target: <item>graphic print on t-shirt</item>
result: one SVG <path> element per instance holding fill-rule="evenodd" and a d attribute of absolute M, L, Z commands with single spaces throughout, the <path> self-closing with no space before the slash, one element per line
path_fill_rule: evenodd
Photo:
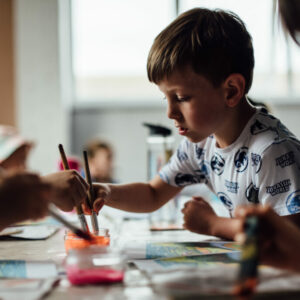
<path fill-rule="evenodd" d="M 234 159 L 234 163 L 237 170 L 237 172 L 243 172 L 247 169 L 248 163 L 248 148 L 246 147 L 241 147 L 236 153 Z"/>
<path fill-rule="evenodd" d="M 259 188 L 256 187 L 253 183 L 253 181 L 247 188 L 245 194 L 246 197 L 249 202 L 254 204 L 258 204 L 259 202 L 258 196 L 259 192 Z"/>
<path fill-rule="evenodd" d="M 223 192 L 219 192 L 217 195 L 218 197 L 223 203 L 227 208 L 229 210 L 230 214 L 231 215 L 233 208 L 233 204 L 229 197 L 224 193 Z"/>
<path fill-rule="evenodd" d="M 219 153 L 215 153 L 212 158 L 210 164 L 212 169 L 217 175 L 221 175 L 223 173 L 225 165 L 225 161 Z"/>
<path fill-rule="evenodd" d="M 286 201 L 286 205 L 288 210 L 291 214 L 294 214 L 300 212 L 300 190 L 297 190 L 289 195 Z"/>
<path fill-rule="evenodd" d="M 262 164 L 262 159 L 260 155 L 255 153 L 251 153 L 251 158 L 252 166 L 255 166 L 256 167 L 256 171 L 254 172 L 258 173 L 260 171 Z"/>

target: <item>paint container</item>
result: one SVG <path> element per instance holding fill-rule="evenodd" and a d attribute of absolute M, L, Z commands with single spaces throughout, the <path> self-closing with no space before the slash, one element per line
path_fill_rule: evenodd
<path fill-rule="evenodd" d="M 70 231 L 66 231 L 64 238 L 64 243 L 66 252 L 67 252 L 71 249 L 80 249 L 87 248 L 91 246 L 109 246 L 110 244 L 110 239 L 109 230 L 106 228 L 100 228 L 97 234 L 91 234 L 93 238 L 90 242 L 81 238 L 77 236 L 77 235 Z"/>
<path fill-rule="evenodd" d="M 66 269 L 68 280 L 74 285 L 97 284 L 102 284 L 122 282 L 124 278 L 125 259 L 120 251 L 114 251 L 108 247 L 100 247 L 94 245 L 88 248 L 70 250 L 67 256 L 66 263 Z"/>

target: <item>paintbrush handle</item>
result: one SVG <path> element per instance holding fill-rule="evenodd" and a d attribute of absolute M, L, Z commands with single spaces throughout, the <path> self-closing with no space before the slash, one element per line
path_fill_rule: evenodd
<path fill-rule="evenodd" d="M 88 160 L 87 151 L 83 151 L 84 164 L 85 174 L 87 182 L 89 185 L 88 200 L 91 211 L 92 209 L 91 221 L 94 233 L 97 234 L 98 230 L 99 232 L 99 227 L 97 215 L 93 208 L 93 204 L 95 199 L 95 194 L 94 190 L 91 176 L 89 166 Z"/>
<path fill-rule="evenodd" d="M 56 212 L 52 205 L 50 204 L 48 207 L 48 211 L 49 215 L 50 215 L 58 221 L 64 225 L 68 228 L 74 233 L 78 235 L 83 238 L 88 240 L 91 239 L 89 235 L 78 228 L 66 220 L 60 215 Z"/>
<path fill-rule="evenodd" d="M 88 225 L 82 208 L 80 204 L 79 204 L 75 206 L 76 210 L 82 229 L 86 231 L 89 231 Z M 65 170 L 70 170 L 69 164 L 67 158 L 62 144 L 59 144 L 58 146 L 62 162 Z"/>
<path fill-rule="evenodd" d="M 97 235 L 99 231 L 99 227 L 97 215 L 95 211 L 93 209 L 91 217 L 91 221 L 93 229 L 95 235 Z"/>

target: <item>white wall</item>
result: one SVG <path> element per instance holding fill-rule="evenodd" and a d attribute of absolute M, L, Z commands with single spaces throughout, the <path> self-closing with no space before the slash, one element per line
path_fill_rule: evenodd
<path fill-rule="evenodd" d="M 15 0 L 14 5 L 15 33 L 15 60 L 17 119 L 17 123 L 21 133 L 25 136 L 36 141 L 37 145 L 30 158 L 30 167 L 45 174 L 55 169 L 58 156 L 57 143 L 63 143 L 68 150 L 69 143 L 68 136 L 68 120 L 67 107 L 63 104 L 69 94 L 65 91 L 69 87 L 67 79 L 69 75 L 63 72 L 64 70 L 62 62 L 66 64 L 67 60 L 61 60 L 63 53 L 63 49 L 67 46 L 68 38 L 64 39 L 64 47 L 60 44 L 60 29 L 61 24 L 66 24 L 60 22 L 60 17 L 68 18 L 68 9 L 65 10 L 66 15 L 62 16 L 59 12 L 60 7 L 64 5 L 68 6 L 68 0 L 49 0 L 45 1 L 35 0 Z M 60 76 L 64 73 L 64 77 Z"/>

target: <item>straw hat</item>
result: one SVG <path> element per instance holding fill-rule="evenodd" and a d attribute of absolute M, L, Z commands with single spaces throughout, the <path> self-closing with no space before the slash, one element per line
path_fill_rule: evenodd
<path fill-rule="evenodd" d="M 4 125 L 0 125 L 0 163 L 1 163 L 5 160 L 11 155 L 18 149 L 22 146 L 25 145 L 31 147 L 34 145 L 31 141 L 27 140 L 20 136 L 15 128 L 11 126 Z"/>

